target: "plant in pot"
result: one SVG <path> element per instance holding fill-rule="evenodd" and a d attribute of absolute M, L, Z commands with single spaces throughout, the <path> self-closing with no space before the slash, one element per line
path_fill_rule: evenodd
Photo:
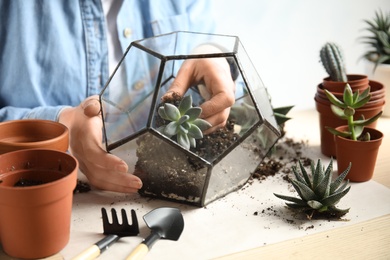
<path fill-rule="evenodd" d="M 331 103 L 326 95 L 325 90 L 330 92 L 341 101 L 346 83 L 341 80 L 336 88 L 325 87 L 325 82 L 317 86 L 317 91 L 315 97 L 316 108 L 319 113 L 320 134 L 321 140 L 321 153 L 330 157 L 336 155 L 336 152 L 333 135 L 326 130 L 325 126 L 329 126 L 334 128 L 344 124 L 343 120 L 336 116 L 334 114 L 331 109 Z M 364 105 L 355 111 L 355 120 L 362 115 L 367 118 L 374 116 L 380 111 L 382 111 L 385 101 L 384 87 L 381 83 L 374 81 L 369 81 L 365 75 L 368 84 L 356 84 L 357 82 L 348 80 L 349 85 L 353 91 L 369 91 L 371 98 Z M 346 75 L 340 48 L 335 44 L 331 43 L 327 43 L 321 50 L 320 54 L 322 63 L 328 72 L 334 74 L 333 78 L 336 80 L 338 78 L 345 80 Z M 376 122 L 372 122 L 371 127 L 376 128 Z"/>
<path fill-rule="evenodd" d="M 273 193 L 278 198 L 288 201 L 286 204 L 289 208 L 300 213 L 304 213 L 308 219 L 317 218 L 338 219 L 350 211 L 348 209 L 340 209 L 336 207 L 337 203 L 349 192 L 351 186 L 347 187 L 350 181 L 343 182 L 348 173 L 351 168 L 350 164 L 336 179 L 332 181 L 333 171 L 333 159 L 325 169 L 320 160 L 320 158 L 315 166 L 312 160 L 310 168 L 311 174 L 308 173 L 300 160 L 299 163 L 299 169 L 296 167 L 292 167 L 295 179 L 289 179 L 292 185 L 298 194 L 300 198 Z"/>
<path fill-rule="evenodd" d="M 327 130 L 335 136 L 336 154 L 339 172 L 351 162 L 352 167 L 347 176 L 350 181 L 360 182 L 370 180 L 373 175 L 378 151 L 383 138 L 383 133 L 373 128 L 367 126 L 378 119 L 382 115 L 382 110 L 372 117 L 365 119 L 363 115 L 360 119 L 354 120 L 355 111 L 366 104 L 369 100 L 371 95 L 367 90 L 360 93 L 359 91 L 353 92 L 347 83 L 344 90 L 343 101 L 341 101 L 330 92 L 325 90 L 327 96 L 332 104 L 331 108 L 335 115 L 347 122 L 347 125 L 340 126 L 336 128 L 327 127 Z"/>
<path fill-rule="evenodd" d="M 370 33 L 365 36 L 361 37 L 364 44 L 368 46 L 368 48 L 363 57 L 367 62 L 366 65 L 367 73 L 372 79 L 382 83 L 386 89 L 386 93 L 390 93 L 390 12 L 385 13 L 380 10 L 375 12 L 375 17 L 370 20 L 363 20 L 367 26 L 364 30 Z M 385 116 L 390 116 L 390 109 L 389 105 L 385 107 L 383 114 Z M 389 104 L 390 102 L 390 95 L 386 95 L 386 103 Z"/>
<path fill-rule="evenodd" d="M 281 135 L 267 91 L 237 36 L 232 36 L 186 32 L 174 32 L 167 34 L 132 42 L 117 68 L 100 95 L 106 150 L 120 157 L 130 165 L 134 165 L 134 173 L 142 178 L 143 186 L 140 191 L 141 195 L 187 203 L 197 206 L 203 206 L 243 186 L 261 161 Z M 196 118 L 201 112 L 198 107 L 207 100 L 199 85 L 191 85 L 183 97 L 173 93 L 168 100 L 164 94 L 168 91 L 182 64 L 188 59 L 221 59 L 226 58 L 236 73 L 231 73 L 236 86 L 234 107 L 252 107 L 247 111 L 254 120 L 244 127 L 234 119 L 232 110 L 225 127 L 207 135 L 202 133 L 209 125 Z M 202 53 L 192 51 L 203 44 L 219 46 L 218 50 L 204 48 Z M 258 137 L 263 136 L 268 142 L 261 142 Z M 234 131 L 239 128 L 245 131 Z"/>
<path fill-rule="evenodd" d="M 367 88 L 369 84 L 369 81 L 367 75 L 353 74 L 347 74 L 341 49 L 336 43 L 331 42 L 327 42 L 320 50 L 320 60 L 329 76 L 323 79 L 322 86 L 325 89 L 327 89 L 332 92 L 342 92 L 343 89 L 346 83 L 350 84 L 351 88 L 354 90 L 360 89 L 363 90 Z"/>

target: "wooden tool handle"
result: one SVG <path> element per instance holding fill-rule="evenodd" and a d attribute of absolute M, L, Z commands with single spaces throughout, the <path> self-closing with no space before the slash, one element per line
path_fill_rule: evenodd
<path fill-rule="evenodd" d="M 120 238 L 118 235 L 108 235 L 84 251 L 74 258 L 71 260 L 92 260 L 96 258 L 107 249 Z"/>
<path fill-rule="evenodd" d="M 142 243 L 140 243 L 132 252 L 126 259 L 127 260 L 139 260 L 144 259 L 149 250 L 148 246 L 146 244 Z"/>
<path fill-rule="evenodd" d="M 100 255 L 100 250 L 98 246 L 96 245 L 92 245 L 92 246 L 85 250 L 81 253 L 72 259 L 73 260 L 92 260 L 96 258 Z"/>

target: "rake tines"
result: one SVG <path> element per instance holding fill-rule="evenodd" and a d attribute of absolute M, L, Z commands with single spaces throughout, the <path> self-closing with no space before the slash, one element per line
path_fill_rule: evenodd
<path fill-rule="evenodd" d="M 120 236 L 120 237 L 125 236 L 135 236 L 139 234 L 139 228 L 136 213 L 132 208 L 131 213 L 132 224 L 130 225 L 128 221 L 127 216 L 125 209 L 122 208 L 121 211 L 122 220 L 122 224 L 119 223 L 118 217 L 115 209 L 113 207 L 111 210 L 112 219 L 112 223 L 109 222 L 107 212 L 105 208 L 102 208 L 101 211 L 102 211 L 103 225 L 104 234 L 114 234 Z"/>

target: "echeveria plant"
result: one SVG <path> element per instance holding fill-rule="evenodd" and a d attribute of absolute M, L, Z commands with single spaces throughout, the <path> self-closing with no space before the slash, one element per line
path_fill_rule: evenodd
<path fill-rule="evenodd" d="M 176 137 L 176 141 L 183 147 L 188 150 L 192 147 L 196 147 L 196 139 L 203 138 L 203 132 L 212 126 L 205 120 L 198 118 L 201 114 L 202 110 L 200 107 L 192 107 L 192 97 L 189 95 L 183 98 L 180 103 L 178 107 L 170 103 L 166 103 L 158 109 L 158 113 L 163 120 L 170 121 L 167 125 L 164 125 L 157 129 L 163 134 L 170 138 Z"/>

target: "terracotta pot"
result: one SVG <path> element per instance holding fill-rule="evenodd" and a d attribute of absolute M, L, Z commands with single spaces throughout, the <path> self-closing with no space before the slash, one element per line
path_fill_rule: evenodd
<path fill-rule="evenodd" d="M 45 148 L 63 151 L 67 151 L 69 143 L 69 132 L 66 126 L 57 122 L 46 120 L 25 119 L 27 120 L 13 120 L 0 123 L 0 154 L 17 150 L 33 148 Z"/>
<path fill-rule="evenodd" d="M 365 90 L 369 85 L 369 81 L 367 75 L 353 74 L 349 74 L 348 76 L 347 74 L 348 82 L 338 82 L 331 80 L 330 77 L 324 78 L 322 83 L 324 88 L 332 92 L 343 92 L 344 89 L 346 84 L 347 83 L 349 84 L 353 91 L 360 90 Z"/>
<path fill-rule="evenodd" d="M 319 113 L 319 123 L 321 143 L 321 152 L 325 155 L 331 157 L 336 157 L 336 151 L 333 134 L 332 134 L 325 128 L 326 126 L 330 127 L 335 128 L 339 126 L 345 125 L 346 121 L 339 118 L 333 113 L 330 107 L 330 103 L 326 103 L 316 97 L 315 98 L 316 109 Z M 355 113 L 355 119 L 357 119 L 363 114 L 365 118 L 369 118 L 374 116 L 378 113 L 383 110 L 383 103 L 382 105 L 374 106 L 373 107 L 357 109 Z M 377 120 L 371 124 L 367 127 L 376 128 Z"/>
<path fill-rule="evenodd" d="M 58 253 L 68 243 L 70 232 L 70 226 L 73 192 L 76 186 L 78 163 L 74 157 L 66 153 L 54 150 L 38 149 L 26 149 L 7 153 L 0 155 L 0 232 L 3 249 L 7 254 L 13 257 L 30 259 L 43 258 Z M 26 187 L 14 187 L 20 179 L 24 179 L 44 182 L 44 184 Z"/>
<path fill-rule="evenodd" d="M 369 132 L 371 136 L 371 141 L 353 141 L 353 140 L 337 136 L 335 136 L 335 140 L 337 157 L 338 173 L 341 174 L 343 170 L 347 168 L 350 162 L 352 162 L 351 169 L 345 179 L 355 182 L 362 182 L 370 180 L 372 177 L 374 172 L 377 156 L 383 137 L 383 133 L 375 129 L 366 127 L 364 132 Z M 341 126 L 336 129 L 342 131 L 348 128 L 348 126 Z"/>
<path fill-rule="evenodd" d="M 370 92 L 371 96 L 370 101 L 365 105 L 368 106 L 375 101 L 380 102 L 384 103 L 383 102 L 385 99 L 385 90 L 384 85 L 379 82 L 369 80 L 369 84 L 371 88 Z M 330 103 L 330 102 L 327 97 L 324 90 L 323 84 L 319 84 L 318 83 L 317 88 L 316 96 L 321 99 L 325 101 Z M 343 98 L 343 91 L 341 92 L 331 92 L 340 100 L 344 99 Z M 382 100 L 380 101 L 377 100 Z"/>
<path fill-rule="evenodd" d="M 374 72 L 374 64 L 371 62 L 366 61 L 366 72 L 369 77 L 380 83 L 384 85 L 386 93 L 386 102 L 387 104 L 384 109 L 383 116 L 388 117 L 390 117 L 390 68 L 390 64 L 379 64 Z"/>

